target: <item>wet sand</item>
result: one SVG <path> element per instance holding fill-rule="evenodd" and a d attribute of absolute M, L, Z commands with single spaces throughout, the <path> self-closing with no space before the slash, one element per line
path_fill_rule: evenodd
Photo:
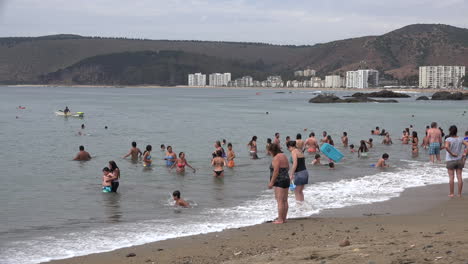
<path fill-rule="evenodd" d="M 399 263 L 468 263 L 468 198 L 447 198 L 448 184 L 407 189 L 400 197 L 383 202 L 324 211 L 318 216 L 300 219 L 289 219 L 287 224 L 279 225 L 267 223 L 254 226 L 201 235 L 173 239 L 127 248 L 120 249 L 115 251 L 49 262 L 51 264 L 106 264 L 161 263 L 227 263 L 231 264 L 272 263 Z M 347 247 L 339 244 L 346 240 L 350 243 Z"/>

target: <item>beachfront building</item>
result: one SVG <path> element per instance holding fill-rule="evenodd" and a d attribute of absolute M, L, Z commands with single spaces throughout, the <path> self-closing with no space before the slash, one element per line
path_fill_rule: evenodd
<path fill-rule="evenodd" d="M 341 76 L 337 75 L 330 75 L 325 77 L 325 83 L 324 87 L 329 88 L 339 88 L 343 87 L 343 79 Z"/>
<path fill-rule="evenodd" d="M 272 87 L 274 88 L 279 87 L 283 87 L 284 85 L 284 84 L 282 80 L 281 76 L 268 76 L 266 81 L 262 82 L 262 86 L 265 87 Z"/>
<path fill-rule="evenodd" d="M 348 71 L 346 74 L 346 88 L 360 88 L 358 89 L 374 88 L 378 86 L 379 84 L 379 74 L 377 70 L 367 69 L 366 70 Z"/>
<path fill-rule="evenodd" d="M 294 76 L 301 77 L 309 77 L 314 76 L 316 75 L 316 71 L 310 68 L 308 68 L 304 70 L 299 70 L 294 72 Z"/>
<path fill-rule="evenodd" d="M 213 73 L 209 75 L 209 86 L 219 87 L 222 86 L 228 86 L 228 85 L 231 80 L 231 73 Z"/>
<path fill-rule="evenodd" d="M 253 87 L 254 85 L 254 81 L 252 77 L 250 76 L 244 76 L 241 78 L 236 79 L 232 81 L 230 81 L 228 82 L 228 86 L 233 87 Z"/>
<path fill-rule="evenodd" d="M 199 73 L 195 73 L 193 74 L 189 74 L 188 77 L 188 86 L 206 86 L 206 74 Z"/>
<path fill-rule="evenodd" d="M 465 66 L 423 66 L 419 68 L 419 88 L 460 88 L 462 83 L 461 79 L 465 76 Z"/>

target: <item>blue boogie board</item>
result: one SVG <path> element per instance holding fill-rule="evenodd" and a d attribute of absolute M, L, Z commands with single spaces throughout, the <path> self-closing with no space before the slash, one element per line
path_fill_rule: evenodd
<path fill-rule="evenodd" d="M 343 154 L 334 147 L 331 145 L 327 143 L 324 143 L 321 147 L 320 149 L 322 153 L 335 162 L 339 162 L 344 156 Z"/>

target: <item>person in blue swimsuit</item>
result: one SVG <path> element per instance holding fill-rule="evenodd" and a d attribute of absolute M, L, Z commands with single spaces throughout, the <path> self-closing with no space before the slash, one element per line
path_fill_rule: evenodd
<path fill-rule="evenodd" d="M 176 154 L 173 151 L 171 146 L 167 146 L 167 149 L 164 160 L 166 161 L 166 165 L 167 167 L 171 167 L 174 163 L 177 158 Z"/>
<path fill-rule="evenodd" d="M 143 154 L 143 166 L 146 167 L 150 167 L 152 163 L 151 154 L 152 146 L 147 144 L 145 152 Z"/>

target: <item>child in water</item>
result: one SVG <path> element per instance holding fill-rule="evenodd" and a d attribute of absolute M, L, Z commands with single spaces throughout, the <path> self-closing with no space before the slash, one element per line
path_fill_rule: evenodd
<path fill-rule="evenodd" d="M 108 167 L 104 167 L 102 171 L 103 171 L 102 180 L 102 192 L 105 193 L 110 193 L 112 189 L 111 186 L 112 179 L 112 175 L 109 168 Z"/>
<path fill-rule="evenodd" d="M 328 164 L 329 168 L 329 169 L 334 170 L 335 169 L 335 165 L 334 162 L 331 162 Z"/>
<path fill-rule="evenodd" d="M 386 164 L 387 159 L 388 161 L 389 155 L 386 153 L 384 153 L 375 166 L 375 167 L 380 168 L 387 168 L 390 166 Z"/>
<path fill-rule="evenodd" d="M 235 165 L 234 159 L 236 156 L 233 150 L 232 149 L 232 144 L 230 143 L 228 143 L 228 147 L 227 158 L 228 164 L 226 165 L 230 168 L 233 168 Z"/>
<path fill-rule="evenodd" d="M 351 153 L 355 153 L 356 152 L 354 144 L 351 144 L 350 147 L 350 151 Z"/>
<path fill-rule="evenodd" d="M 373 146 L 373 139 L 372 138 L 368 138 L 370 139 L 366 142 L 368 146 L 368 148 L 372 148 Z"/>
<path fill-rule="evenodd" d="M 315 157 L 315 159 L 310 163 L 313 165 L 321 165 L 321 158 L 320 154 L 316 154 Z"/>
<path fill-rule="evenodd" d="M 175 202 L 175 206 L 185 207 L 189 207 L 189 203 L 179 197 L 181 196 L 180 191 L 177 190 L 173 192 L 173 199 Z"/>

